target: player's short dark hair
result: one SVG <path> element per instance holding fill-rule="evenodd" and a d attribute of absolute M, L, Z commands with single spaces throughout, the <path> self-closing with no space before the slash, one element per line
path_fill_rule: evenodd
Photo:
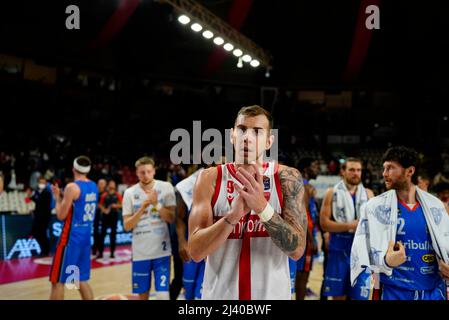
<path fill-rule="evenodd" d="M 91 161 L 87 156 L 81 155 L 83 156 L 80 156 L 75 159 L 77 163 L 81 166 L 85 166 L 86 167 L 91 165 Z"/>
<path fill-rule="evenodd" d="M 357 162 L 361 164 L 363 167 L 363 162 L 360 158 L 354 157 L 348 157 L 348 159 L 347 157 L 341 166 L 341 169 L 344 170 L 346 170 L 347 163 L 350 162 Z"/>
<path fill-rule="evenodd" d="M 267 129 L 271 130 L 273 127 L 273 119 L 271 113 L 262 107 L 257 105 L 253 105 L 251 106 L 246 106 L 240 109 L 237 115 L 236 120 L 237 121 L 238 116 L 242 115 L 245 116 L 251 117 L 255 117 L 259 115 L 264 115 L 267 119 L 269 124 L 269 128 Z"/>
<path fill-rule="evenodd" d="M 151 166 L 155 167 L 155 162 L 152 157 L 145 156 L 140 158 L 135 162 L 135 167 L 137 168 L 142 165 L 153 165 Z"/>
<path fill-rule="evenodd" d="M 304 157 L 299 160 L 297 164 L 297 169 L 302 173 L 303 173 L 305 169 L 311 166 L 314 161 L 316 161 L 315 159 L 308 157 Z"/>
<path fill-rule="evenodd" d="M 414 149 L 403 146 L 395 146 L 397 147 L 392 147 L 388 149 L 384 154 L 382 158 L 383 163 L 387 161 L 393 161 L 398 163 L 404 168 L 408 168 L 412 166 L 415 167 L 415 172 L 419 171 L 418 170 L 419 160 L 418 153 Z"/>

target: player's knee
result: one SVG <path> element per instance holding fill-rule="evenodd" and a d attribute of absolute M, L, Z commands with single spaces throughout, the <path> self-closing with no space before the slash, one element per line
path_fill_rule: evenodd
<path fill-rule="evenodd" d="M 51 282 L 52 289 L 59 289 L 63 288 L 63 285 L 65 284 L 57 282 L 53 282 L 52 284 Z"/>

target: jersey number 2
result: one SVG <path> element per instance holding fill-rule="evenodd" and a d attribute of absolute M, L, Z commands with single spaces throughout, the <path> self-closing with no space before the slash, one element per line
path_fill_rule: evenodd
<path fill-rule="evenodd" d="M 398 218 L 398 224 L 399 224 L 397 232 L 398 235 L 405 235 L 405 231 L 403 230 L 405 226 L 405 222 L 404 218 Z"/>

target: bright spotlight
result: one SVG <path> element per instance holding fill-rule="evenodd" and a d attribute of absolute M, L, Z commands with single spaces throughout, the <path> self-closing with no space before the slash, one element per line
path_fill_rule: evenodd
<path fill-rule="evenodd" d="M 243 56 L 242 59 L 243 61 L 247 63 L 251 61 L 252 59 L 253 58 L 249 55 L 247 54 Z"/>
<path fill-rule="evenodd" d="M 260 64 L 261 63 L 257 60 L 255 59 L 251 61 L 250 64 L 251 66 L 255 68 L 259 66 Z"/>
<path fill-rule="evenodd" d="M 200 24 L 196 23 L 195 23 L 193 24 L 192 24 L 191 28 L 193 31 L 198 32 L 202 30 L 203 28 Z"/>
<path fill-rule="evenodd" d="M 207 30 L 205 31 L 204 31 L 202 35 L 203 35 L 203 37 L 207 39 L 211 39 L 214 35 L 211 31 Z"/>
<path fill-rule="evenodd" d="M 223 44 L 224 42 L 223 38 L 219 37 L 216 37 L 213 41 L 216 45 L 220 45 L 219 46 Z"/>
<path fill-rule="evenodd" d="M 235 48 L 234 47 L 231 43 L 227 43 L 224 45 L 224 49 L 227 51 L 231 51 Z"/>
<path fill-rule="evenodd" d="M 242 56 L 243 52 L 239 49 L 235 49 L 233 52 L 234 56 L 238 57 Z"/>
<path fill-rule="evenodd" d="M 189 17 L 185 15 L 182 15 L 178 17 L 178 21 L 182 24 L 186 25 L 187 24 L 190 22 L 190 18 Z"/>

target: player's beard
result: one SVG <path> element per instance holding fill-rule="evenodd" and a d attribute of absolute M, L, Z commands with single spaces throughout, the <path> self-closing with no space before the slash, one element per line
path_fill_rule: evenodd
<path fill-rule="evenodd" d="M 405 180 L 401 180 L 399 179 L 395 181 L 390 181 L 390 185 L 388 187 L 387 183 L 386 186 L 387 190 L 398 190 L 396 191 L 405 190 L 407 187 L 407 183 Z"/>
<path fill-rule="evenodd" d="M 345 181 L 347 185 L 352 186 L 356 186 L 360 184 L 361 180 L 361 178 L 357 177 L 354 178 L 346 179 L 346 181 Z"/>

